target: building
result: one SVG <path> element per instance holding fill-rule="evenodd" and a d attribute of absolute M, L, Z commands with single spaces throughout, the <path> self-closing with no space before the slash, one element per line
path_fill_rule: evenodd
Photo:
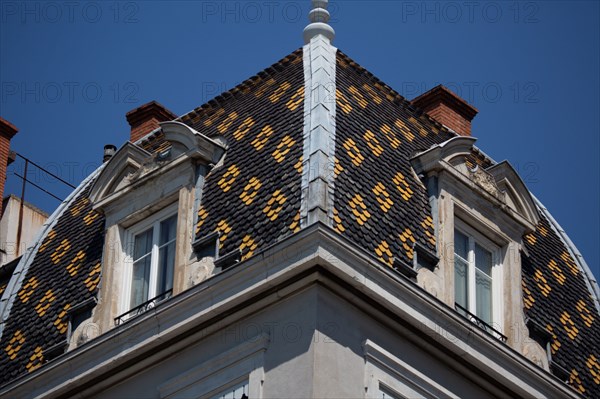
<path fill-rule="evenodd" d="M 470 126 L 477 110 L 445 88 L 437 87 L 409 102 L 333 46 L 334 31 L 328 24 L 327 1 L 314 1 L 310 25 L 304 30 L 305 46 L 231 90 L 179 118 L 155 101 L 127 113 L 131 129 L 130 141 L 116 151 L 107 147 L 107 161 L 86 179 L 50 217 L 34 247 L 22 257 L 1 297 L 0 362 L 3 372 L 1 397 L 207 397 L 211 398 L 276 397 L 511 397 L 598 397 L 600 390 L 598 286 L 581 256 L 552 216 L 529 191 L 510 164 L 492 160 L 476 147 Z"/>
<path fill-rule="evenodd" d="M 48 217 L 48 214 L 26 201 L 21 202 L 21 199 L 14 195 L 10 195 L 4 198 L 2 209 L 2 217 L 0 220 L 0 265 L 10 262 L 20 256 L 33 244 L 38 232 Z"/>

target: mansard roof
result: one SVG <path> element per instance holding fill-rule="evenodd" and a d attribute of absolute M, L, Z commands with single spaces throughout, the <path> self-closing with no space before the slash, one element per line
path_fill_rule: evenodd
<path fill-rule="evenodd" d="M 227 145 L 225 160 L 207 175 L 195 235 L 199 239 L 219 230 L 222 255 L 240 249 L 243 261 L 301 228 L 302 177 L 306 161 L 303 157 L 305 86 L 302 50 L 297 50 L 262 72 L 229 91 L 177 119 L 208 138 L 223 137 Z M 426 189 L 409 162 L 415 155 L 456 136 L 338 50 L 336 57 L 334 184 L 331 225 L 334 230 L 383 263 L 391 266 L 395 258 L 412 264 L 415 242 L 435 253 L 436 245 L 432 214 Z M 101 212 L 92 209 L 90 194 L 99 170 L 79 186 L 44 226 L 35 246 L 22 258 L 3 294 L 1 303 L 0 352 L 1 386 L 38 368 L 44 363 L 44 352 L 67 339 L 66 315 L 69 309 L 96 296 L 101 277 L 104 218 Z M 586 397 L 600 397 L 600 316 L 592 297 L 586 272 L 572 254 L 573 249 L 560 235 L 555 224 L 542 212 L 534 232 L 524 237 L 523 284 L 525 313 L 552 333 L 552 358 L 568 372 L 571 385 Z M 149 153 L 159 153 L 171 145 L 160 128 L 134 144 Z M 466 160 L 468 164 L 486 168 L 497 164 L 473 147 Z"/>

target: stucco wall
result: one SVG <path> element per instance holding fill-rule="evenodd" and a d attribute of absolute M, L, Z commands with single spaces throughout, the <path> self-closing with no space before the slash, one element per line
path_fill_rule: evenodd
<path fill-rule="evenodd" d="M 33 241 L 38 233 L 41 227 L 46 220 L 48 216 L 47 214 L 25 202 L 23 209 L 22 229 L 21 236 L 21 244 L 17 243 L 17 232 L 19 221 L 20 199 L 11 195 L 7 200 L 4 212 L 0 221 L 0 249 L 5 252 L 0 252 L 0 265 L 9 262 L 24 253 L 26 249 L 34 243 Z"/>

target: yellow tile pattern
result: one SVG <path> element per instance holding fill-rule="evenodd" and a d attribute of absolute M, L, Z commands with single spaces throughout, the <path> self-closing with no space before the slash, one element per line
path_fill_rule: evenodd
<path fill-rule="evenodd" d="M 88 226 L 92 224 L 100 215 L 98 212 L 92 209 L 92 210 L 89 211 L 83 219 L 84 223 Z"/>
<path fill-rule="evenodd" d="M 10 360 L 14 360 L 16 358 L 19 351 L 25 342 L 25 338 L 21 331 L 17 330 L 12 337 L 5 348 L 7 355 Z"/>
<path fill-rule="evenodd" d="M 262 129 L 261 131 L 251 143 L 257 151 L 263 150 L 262 149 L 267 143 L 270 137 L 274 132 L 273 128 L 269 125 L 265 125 Z"/>
<path fill-rule="evenodd" d="M 196 227 L 196 235 L 198 234 L 202 226 L 206 220 L 208 216 L 208 213 L 204 207 L 200 207 L 199 211 L 198 212 L 198 221 Z"/>
<path fill-rule="evenodd" d="M 418 129 L 419 133 L 420 136 L 425 137 L 429 134 L 428 133 L 427 131 L 418 120 L 413 117 L 410 117 L 409 120 L 410 123 Z"/>
<path fill-rule="evenodd" d="M 367 130 L 363 136 L 366 142 L 368 147 L 372 150 L 373 154 L 378 157 L 384 152 L 384 148 L 381 145 L 378 140 L 373 133 L 369 130 Z"/>
<path fill-rule="evenodd" d="M 385 124 L 381 126 L 380 130 L 389 142 L 391 146 L 393 149 L 397 149 L 401 144 L 401 142 L 398 138 L 396 134 L 389 125 Z"/>
<path fill-rule="evenodd" d="M 356 194 L 349 202 L 349 206 L 356 219 L 357 223 L 362 226 L 366 223 L 366 222 L 371 216 L 370 212 L 368 211 L 363 199 L 360 194 Z"/>
<path fill-rule="evenodd" d="M 365 158 L 364 157 L 361 153 L 359 149 L 353 139 L 349 138 L 343 143 L 344 150 L 345 149 L 346 150 L 353 163 L 355 166 L 359 166 L 363 162 Z"/>
<path fill-rule="evenodd" d="M 224 192 L 228 192 L 232 187 L 240 173 L 239 168 L 233 163 L 227 170 L 223 177 L 219 180 L 217 184 Z"/>
<path fill-rule="evenodd" d="M 53 324 L 57 329 L 60 334 L 64 334 L 67 332 L 68 328 L 68 319 L 67 315 L 68 311 L 71 307 L 71 305 L 70 304 L 66 304 L 63 308 L 58 314 Z"/>
<path fill-rule="evenodd" d="M 365 98 L 359 91 L 355 86 L 350 86 L 348 89 L 349 92 L 360 107 L 364 109 L 368 107 L 368 103 Z"/>
<path fill-rule="evenodd" d="M 270 78 L 262 84 L 256 91 L 254 95 L 258 98 L 261 98 L 274 83 L 275 85 L 275 79 L 271 78 Z"/>
<path fill-rule="evenodd" d="M 398 119 L 394 122 L 395 128 L 396 126 L 409 142 L 412 142 L 415 138 L 415 136 L 401 119 Z"/>
<path fill-rule="evenodd" d="M 294 111 L 303 103 L 304 99 L 304 86 L 302 85 L 290 99 L 286 104 L 287 108 L 291 111 Z"/>
<path fill-rule="evenodd" d="M 100 281 L 100 279 L 101 263 L 97 263 L 94 267 L 90 272 L 84 283 L 90 292 L 95 290 L 98 285 Z"/>
<path fill-rule="evenodd" d="M 598 360 L 594 354 L 591 354 L 588 359 L 587 358 L 586 364 L 589 369 L 595 383 L 596 384 L 600 384 L 600 363 L 598 363 Z"/>
<path fill-rule="evenodd" d="M 375 252 L 377 255 L 379 260 L 391 267 L 393 264 L 393 255 L 391 251 L 390 252 L 390 247 L 388 243 L 384 240 L 375 248 Z"/>
<path fill-rule="evenodd" d="M 344 169 L 341 165 L 338 158 L 336 156 L 334 159 L 334 172 L 335 176 L 337 176 L 344 171 Z"/>
<path fill-rule="evenodd" d="M 288 82 L 284 82 L 269 96 L 269 100 L 273 103 L 277 103 L 286 92 L 291 88 L 291 84 Z"/>
<path fill-rule="evenodd" d="M 39 283 L 36 277 L 32 275 L 32 277 L 28 279 L 27 283 L 22 286 L 18 293 L 18 296 L 23 303 L 27 303 L 35 291 L 36 288 L 38 287 Z"/>
<path fill-rule="evenodd" d="M 524 303 L 525 308 L 530 309 L 533 305 L 535 302 L 535 300 L 531 292 L 527 286 L 524 280 L 522 280 L 522 287 Z"/>
<path fill-rule="evenodd" d="M 26 365 L 26 369 L 30 372 L 32 372 L 43 365 L 43 351 L 42 347 L 37 346 L 34 351 L 34 352 L 29 359 L 29 363 Z"/>
<path fill-rule="evenodd" d="M 336 208 L 335 209 L 334 207 L 333 212 L 334 230 L 338 233 L 342 233 L 346 230 L 343 225 L 342 221 Z"/>
<path fill-rule="evenodd" d="M 364 83 L 362 87 L 371 99 L 377 104 L 381 104 L 383 100 L 382 99 L 372 87 L 365 83 Z"/>
<path fill-rule="evenodd" d="M 525 235 L 525 238 L 530 245 L 535 245 L 537 239 L 533 233 L 532 233 Z"/>
<path fill-rule="evenodd" d="M 204 121 L 204 126 L 208 127 L 210 126 L 220 118 L 224 113 L 225 112 L 223 108 L 221 108 L 217 110 Z"/>
<path fill-rule="evenodd" d="M 227 116 L 217 127 L 218 131 L 222 134 L 226 132 L 231 126 L 238 117 L 238 116 L 237 112 L 233 112 Z"/>
<path fill-rule="evenodd" d="M 348 114 L 352 111 L 352 107 L 347 97 L 338 89 L 336 89 L 336 101 L 337 107 L 343 111 L 344 113 Z"/>
<path fill-rule="evenodd" d="M 401 172 L 398 172 L 393 179 L 393 182 L 396 186 L 402 197 L 405 201 L 408 201 L 414 193 L 410 186 Z"/>
<path fill-rule="evenodd" d="M 285 136 L 282 140 L 277 146 L 276 150 L 272 153 L 273 158 L 279 163 L 283 162 L 286 156 L 290 151 L 291 149 L 296 143 L 291 136 Z"/>
<path fill-rule="evenodd" d="M 561 345 L 561 344 L 558 339 L 558 338 L 554 332 L 553 328 L 549 323 L 546 328 L 548 332 L 550 332 L 552 335 L 551 350 L 552 354 L 556 354 L 556 352 L 560 349 Z"/>
<path fill-rule="evenodd" d="M 256 249 L 258 245 L 252 238 L 250 235 L 246 235 L 242 240 L 242 242 L 240 246 L 240 250 L 242 254 L 241 261 L 245 260 L 251 257 Z"/>
<path fill-rule="evenodd" d="M 255 124 L 255 123 L 254 119 L 250 116 L 245 119 L 237 128 L 233 133 L 233 137 L 238 141 L 244 138 L 244 137 L 250 130 Z"/>
<path fill-rule="evenodd" d="M 301 175 L 303 171 L 303 156 L 300 156 L 297 163 L 295 164 L 294 165 L 295 170 Z"/>
<path fill-rule="evenodd" d="M 60 262 L 60 261 L 69 250 L 71 247 L 71 245 L 68 239 L 63 239 L 60 244 L 51 255 L 50 257 L 53 263 L 56 264 Z"/>
<path fill-rule="evenodd" d="M 565 252 L 561 253 L 561 258 L 567 265 L 572 274 L 576 276 L 579 274 L 579 269 L 575 262 L 573 260 L 569 253 Z"/>
<path fill-rule="evenodd" d="M 80 267 L 84 264 L 86 256 L 86 254 L 84 251 L 80 250 L 72 260 L 67 266 L 66 268 L 71 277 L 74 277 L 77 273 Z"/>
<path fill-rule="evenodd" d="M 576 305 L 576 308 L 579 313 L 580 316 L 584 322 L 587 327 L 591 327 L 594 321 L 594 318 L 591 311 L 588 308 L 584 300 L 579 300 Z"/>
<path fill-rule="evenodd" d="M 566 281 L 566 276 L 565 276 L 555 260 L 551 259 L 548 265 L 548 267 L 552 272 L 553 277 L 560 283 L 558 284 L 564 285 L 565 279 Z"/>
<path fill-rule="evenodd" d="M 538 225 L 538 230 L 542 236 L 547 237 L 548 235 L 548 231 L 542 224 Z"/>
<path fill-rule="evenodd" d="M 300 226 L 300 212 L 298 212 L 294 217 L 292 222 L 289 226 L 289 228 L 292 232 L 296 233 L 296 232 L 300 231 L 301 227 Z"/>
<path fill-rule="evenodd" d="M 252 177 L 244 188 L 242 194 L 240 194 L 240 198 L 245 205 L 249 205 L 252 204 L 255 198 L 258 194 L 262 184 L 257 177 Z"/>
<path fill-rule="evenodd" d="M 384 213 L 388 212 L 394 204 L 389 194 L 386 190 L 385 186 L 379 181 L 372 190 L 375 195 L 376 199 L 380 206 L 380 207 Z"/>
<path fill-rule="evenodd" d="M 427 216 L 421 223 L 421 225 L 423 228 L 426 235 L 427 236 L 430 243 L 435 246 L 436 244 L 436 239 L 434 226 L 433 221 L 431 216 Z"/>
<path fill-rule="evenodd" d="M 403 248 L 406 252 L 407 257 L 412 260 L 414 255 L 413 252 L 413 246 L 416 242 L 416 241 L 412 232 L 409 228 L 406 228 L 400 235 L 399 237 L 402 243 Z"/>
<path fill-rule="evenodd" d="M 56 235 L 56 231 L 54 230 L 50 230 L 41 246 L 40 245 L 39 252 L 41 253 L 45 251 L 45 250 L 54 239 L 55 239 Z"/>
<path fill-rule="evenodd" d="M 536 270 L 534 274 L 534 279 L 540 289 L 542 294 L 546 297 L 548 297 L 549 293 L 551 292 L 551 288 L 548 284 L 546 279 L 543 274 L 539 269 L 536 269 Z"/>
<path fill-rule="evenodd" d="M 570 339 L 574 340 L 577 336 L 579 332 L 578 328 L 576 327 L 569 314 L 567 311 L 564 311 L 561 316 L 560 319 L 561 322 Z"/>
<path fill-rule="evenodd" d="M 571 386 L 572 386 L 578 391 L 583 394 L 586 391 L 582 384 L 582 382 L 576 369 L 573 369 L 569 377 L 569 382 Z"/>
<path fill-rule="evenodd" d="M 48 290 L 42 298 L 35 307 L 36 312 L 40 317 L 44 316 L 51 305 L 56 299 L 56 298 L 52 290 Z"/>
<path fill-rule="evenodd" d="M 83 197 L 75 202 L 75 204 L 71 207 L 70 212 L 73 217 L 77 217 L 81 212 L 88 204 L 89 203 L 89 199 L 85 197 Z"/>
<path fill-rule="evenodd" d="M 272 222 L 278 218 L 279 214 L 282 210 L 287 199 L 280 190 L 276 190 L 272 195 L 268 202 L 263 211 Z"/>
<path fill-rule="evenodd" d="M 232 229 L 229 225 L 225 219 L 223 219 L 217 224 L 217 228 L 216 230 L 220 233 L 219 240 L 220 244 L 220 248 L 222 248 L 223 244 L 226 240 L 229 234 L 231 233 Z"/>

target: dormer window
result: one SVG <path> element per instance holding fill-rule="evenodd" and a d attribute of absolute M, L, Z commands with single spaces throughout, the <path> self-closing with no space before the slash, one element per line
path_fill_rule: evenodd
<path fill-rule="evenodd" d="M 500 265 L 498 261 L 498 249 L 482 237 L 473 233 L 469 234 L 463 225 L 462 230 L 455 227 L 454 234 L 454 293 L 456 309 L 466 317 L 469 313 L 474 315 L 489 326 L 501 326 L 499 306 L 494 306 L 494 299 L 501 294 L 501 277 L 499 273 Z"/>
<path fill-rule="evenodd" d="M 129 141 L 123 146 L 107 161 L 91 189 L 90 198 L 96 211 L 103 212 L 105 217 L 106 235 L 102 268 L 102 279 L 97 310 L 92 318 L 102 332 L 143 313 L 169 298 L 182 292 L 210 275 L 214 269 L 199 262 L 192 249 L 195 220 L 206 175 L 212 167 L 221 161 L 225 153 L 225 146 L 222 141 L 209 138 L 180 122 L 165 122 L 160 125 L 167 149 L 158 153 L 152 153 Z"/>
<path fill-rule="evenodd" d="M 169 209 L 150 219 L 142 222 L 130 229 L 128 233 L 129 259 L 131 266 L 131 283 L 129 291 L 129 308 L 133 309 L 143 304 L 152 298 L 165 299 L 170 296 L 173 288 L 173 277 L 174 273 L 177 214 L 170 214 L 176 210 L 171 206 Z"/>
<path fill-rule="evenodd" d="M 415 172 L 421 177 L 428 192 L 437 239 L 437 248 L 440 261 L 435 269 L 421 268 L 416 279 L 423 287 L 487 333 L 521 351 L 523 343 L 515 332 L 525 330 L 522 304 L 520 255 L 523 248 L 523 236 L 535 230 L 539 217 L 533 198 L 512 166 L 506 161 L 496 164 L 474 165 L 472 161 L 475 139 L 471 137 L 455 137 L 414 156 L 411 160 Z"/>

